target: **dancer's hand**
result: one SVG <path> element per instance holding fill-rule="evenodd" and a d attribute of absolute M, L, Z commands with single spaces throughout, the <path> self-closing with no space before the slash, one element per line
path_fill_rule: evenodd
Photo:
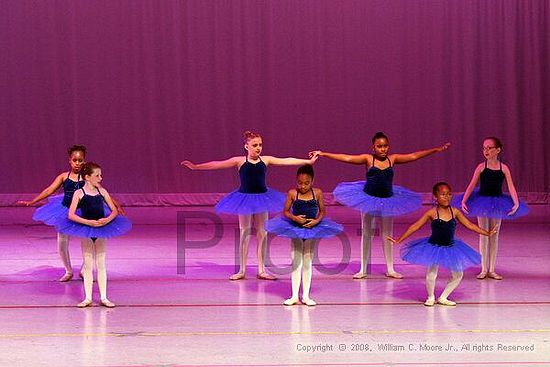
<path fill-rule="evenodd" d="M 317 219 L 310 219 L 309 221 L 308 219 L 304 225 L 303 223 L 303 227 L 306 228 L 311 228 L 317 225 L 320 221 Z"/>
<path fill-rule="evenodd" d="M 100 220 L 89 220 L 87 224 L 92 227 L 100 227 L 104 225 L 101 221 L 100 223 L 101 218 Z M 103 217 L 102 219 L 104 219 Z"/>
<path fill-rule="evenodd" d="M 304 225 L 307 221 L 306 216 L 304 215 L 300 215 L 296 216 L 293 216 L 293 221 L 301 225 Z"/>
<path fill-rule="evenodd" d="M 17 200 L 16 205 L 24 206 L 28 206 L 32 205 L 30 201 L 18 201 Z"/>
<path fill-rule="evenodd" d="M 465 212 L 467 215 L 469 212 L 469 210 L 466 204 L 466 202 L 462 202 L 461 205 L 461 207 L 464 213 Z"/>
<path fill-rule="evenodd" d="M 451 145 L 451 144 L 452 143 L 448 142 L 441 146 L 442 147 L 437 148 L 437 151 L 440 152 L 448 149 Z"/>
<path fill-rule="evenodd" d="M 181 166 L 184 166 L 192 170 L 194 170 L 196 169 L 196 165 L 193 163 L 187 160 L 185 160 L 180 163 Z"/>
<path fill-rule="evenodd" d="M 397 240 L 390 236 L 388 236 L 385 238 L 394 244 L 395 245 L 400 243 Z"/>
<path fill-rule="evenodd" d="M 318 155 L 313 155 L 315 156 L 310 156 L 309 164 L 314 164 L 319 157 Z"/>
<path fill-rule="evenodd" d="M 102 225 L 100 226 L 103 226 L 109 223 L 109 222 L 108 218 L 104 217 L 106 218 L 101 218 L 96 221 Z"/>
<path fill-rule="evenodd" d="M 308 154 L 310 158 L 316 157 L 320 157 L 322 152 L 323 151 L 317 150 L 313 150 L 315 151 L 310 151 L 309 154 Z"/>
<path fill-rule="evenodd" d="M 515 214 L 519 207 L 519 204 L 517 204 L 513 206 L 511 210 L 506 214 L 509 216 L 511 216 Z"/>
<path fill-rule="evenodd" d="M 498 231 L 498 225 L 495 225 L 489 232 L 489 236 L 495 235 Z"/>

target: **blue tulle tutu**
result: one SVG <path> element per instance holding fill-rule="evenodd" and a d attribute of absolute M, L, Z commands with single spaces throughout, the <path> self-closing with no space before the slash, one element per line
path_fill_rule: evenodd
<path fill-rule="evenodd" d="M 524 201 L 520 200 L 518 209 L 514 214 L 510 216 L 507 214 L 512 208 L 514 204 L 511 196 L 507 194 L 503 194 L 499 196 L 485 196 L 479 195 L 479 190 L 476 189 L 471 195 L 466 204 L 469 210 L 469 215 L 483 217 L 502 219 L 510 219 L 512 220 L 525 215 L 530 211 L 527 205 Z M 464 194 L 460 194 L 453 198 L 452 205 L 456 206 L 460 208 Z"/>
<path fill-rule="evenodd" d="M 414 211 L 420 208 L 422 202 L 421 195 L 397 185 L 393 185 L 393 194 L 391 197 L 383 198 L 369 195 L 363 191 L 365 185 L 365 181 L 358 181 L 354 182 L 345 182 L 338 184 L 333 193 L 336 200 L 340 203 L 344 205 L 360 211 L 374 216 L 391 217 L 406 214 Z"/>
<path fill-rule="evenodd" d="M 481 255 L 461 240 L 455 238 L 452 245 L 448 246 L 439 246 L 428 242 L 429 238 L 423 238 L 408 243 L 403 246 L 400 251 L 401 258 L 405 261 L 409 263 L 426 266 L 439 265 L 448 269 L 454 272 L 462 271 L 467 268 L 481 264 Z"/>
<path fill-rule="evenodd" d="M 48 225 L 55 226 L 57 222 L 67 217 L 68 213 L 68 207 L 63 206 L 62 203 L 64 195 L 60 194 L 48 198 L 48 202 L 44 205 L 36 209 L 34 213 L 32 218 L 33 220 L 42 222 Z"/>
<path fill-rule="evenodd" d="M 222 213 L 242 215 L 246 215 L 265 212 L 279 212 L 283 210 L 286 199 L 286 195 L 278 191 L 268 188 L 265 193 L 243 193 L 237 190 L 230 193 L 219 201 L 215 208 L 217 212 Z"/>
<path fill-rule="evenodd" d="M 86 238 L 110 238 L 122 235 L 131 230 L 132 224 L 128 218 L 124 216 L 119 215 L 106 225 L 101 227 L 92 227 L 69 220 L 66 216 L 64 220 L 60 221 L 56 224 L 56 230 L 61 233 L 71 236 Z M 110 214 L 106 213 L 106 217 Z"/>
<path fill-rule="evenodd" d="M 343 231 L 343 226 L 327 218 L 322 219 L 322 221 L 312 228 L 305 228 L 292 221 L 285 217 L 278 217 L 269 220 L 266 222 L 265 227 L 266 231 L 283 237 L 307 239 L 318 239 L 332 237 Z"/>

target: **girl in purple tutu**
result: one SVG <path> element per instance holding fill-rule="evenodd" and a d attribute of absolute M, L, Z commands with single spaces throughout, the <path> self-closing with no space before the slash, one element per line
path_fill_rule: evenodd
<path fill-rule="evenodd" d="M 373 154 L 348 155 L 315 151 L 310 152 L 310 156 L 316 156 L 325 157 L 347 163 L 366 166 L 367 181 L 345 182 L 338 184 L 333 193 L 335 198 L 339 203 L 360 211 L 362 215 L 361 270 L 352 277 L 356 279 L 361 279 L 367 277 L 367 266 L 370 261 L 370 256 L 373 233 L 373 222 L 375 217 L 380 217 L 381 227 L 381 234 L 387 269 L 385 275 L 390 278 L 403 279 L 402 275 L 394 270 L 392 243 L 385 239 L 392 234 L 393 222 L 393 217 L 405 214 L 418 209 L 421 205 L 421 195 L 399 186 L 393 185 L 394 165 L 408 163 L 448 149 L 450 142 L 438 147 L 407 154 L 389 154 L 389 140 L 383 132 L 377 132 L 372 139 Z"/>
<path fill-rule="evenodd" d="M 131 223 L 126 217 L 118 216 L 118 212 L 107 190 L 101 187 L 102 173 L 99 165 L 89 161 L 81 167 L 81 174 L 85 181 L 84 185 L 74 193 L 68 211 L 67 219 L 57 222 L 56 229 L 61 233 L 82 238 L 81 243 L 84 263 L 82 272 L 84 280 L 85 299 L 76 306 L 80 308 L 90 306 L 92 302 L 93 272 L 94 258 L 97 269 L 97 279 L 100 293 L 101 305 L 111 308 L 116 305 L 107 299 L 107 276 L 105 263 L 106 251 L 106 239 L 126 233 L 131 229 Z M 109 211 L 104 210 L 106 204 Z"/>
<path fill-rule="evenodd" d="M 199 164 L 195 164 L 189 161 L 182 161 L 181 165 L 193 170 L 208 170 L 230 168 L 237 168 L 241 184 L 239 189 L 232 192 L 222 199 L 216 206 L 216 211 L 222 213 L 235 214 L 239 216 L 240 239 L 239 249 L 240 259 L 240 268 L 239 272 L 231 276 L 231 280 L 242 280 L 245 276 L 249 239 L 253 219 L 256 227 L 258 246 L 257 250 L 258 262 L 258 279 L 273 280 L 277 278 L 265 272 L 264 255 L 266 244 L 266 232 L 264 226 L 270 212 L 278 212 L 282 210 L 285 200 L 284 194 L 266 186 L 267 165 L 299 165 L 316 162 L 316 156 L 309 160 L 293 158 L 279 158 L 271 156 L 261 156 L 262 150 L 262 139 L 259 134 L 247 131 L 244 134 L 244 142 L 245 156 L 237 156 L 221 161 L 212 161 Z"/>
<path fill-rule="evenodd" d="M 432 232 L 430 237 L 420 239 L 407 243 L 401 250 L 401 258 L 410 263 L 421 265 L 428 267 L 426 278 L 426 285 L 428 297 L 424 305 L 433 306 L 435 302 L 435 285 L 439 266 L 443 266 L 452 272 L 452 278 L 448 283 L 437 301 L 440 305 L 453 306 L 457 304 L 447 298 L 456 289 L 462 279 L 465 268 L 479 264 L 482 256 L 464 242 L 454 238 L 455 229 L 458 221 L 468 229 L 485 236 L 493 236 L 498 229 L 485 230 L 472 223 L 458 209 L 451 207 L 451 189 L 448 183 L 440 182 L 435 184 L 432 191 L 436 202 L 435 207 L 429 210 L 415 223 L 410 226 L 397 240 L 391 237 L 386 238 L 397 245 L 420 229 L 430 219 Z"/>
<path fill-rule="evenodd" d="M 495 137 L 488 137 L 483 140 L 483 153 L 485 160 L 476 167 L 472 178 L 464 194 L 458 196 L 453 200 L 453 204 L 461 207 L 465 213 L 477 216 L 479 226 L 485 229 L 497 227 L 497 233 L 490 237 L 480 236 L 479 247 L 482 258 L 481 265 L 481 272 L 477 275 L 477 279 L 483 279 L 487 277 L 501 281 L 502 276 L 496 273 L 495 269 L 499 235 L 502 219 L 514 219 L 526 215 L 529 210 L 525 202 L 519 200 L 512 178 L 509 167 L 500 161 L 499 156 L 503 147 L 501 141 Z M 510 194 L 503 194 L 502 187 L 505 180 Z M 479 188 L 475 188 L 479 181 Z"/>
<path fill-rule="evenodd" d="M 284 210 L 284 218 L 278 217 L 266 222 L 266 231 L 281 236 L 291 238 L 292 278 L 292 296 L 282 303 L 289 306 L 298 303 L 300 283 L 302 283 L 302 303 L 313 307 L 316 303 L 309 295 L 312 273 L 312 262 L 315 245 L 321 238 L 327 238 L 336 235 L 342 231 L 342 226 L 325 217 L 325 209 L 322 190 L 312 187 L 314 176 L 313 166 L 307 164 L 299 168 L 297 172 L 297 182 L 296 189 L 292 189 L 288 192 Z"/>

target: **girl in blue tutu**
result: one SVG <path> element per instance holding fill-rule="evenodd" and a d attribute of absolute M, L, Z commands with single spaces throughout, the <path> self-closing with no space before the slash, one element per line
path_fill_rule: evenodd
<path fill-rule="evenodd" d="M 292 296 L 282 303 L 289 306 L 296 304 L 299 299 L 298 292 L 302 282 L 302 303 L 313 307 L 316 303 L 309 295 L 312 273 L 312 262 L 315 245 L 320 239 L 335 236 L 343 230 L 342 226 L 325 217 L 325 209 L 322 191 L 317 188 L 313 188 L 314 173 L 312 165 L 307 164 L 299 168 L 297 172 L 297 187 L 288 191 L 284 212 L 284 218 L 278 217 L 266 222 L 266 231 L 281 236 L 291 238 L 292 278 Z"/>
<path fill-rule="evenodd" d="M 447 298 L 456 289 L 462 279 L 464 269 L 479 264 L 482 256 L 464 242 L 454 238 L 455 229 L 458 221 L 468 229 L 485 236 L 492 236 L 497 232 L 496 227 L 488 231 L 470 222 L 458 209 L 451 207 L 451 187 L 445 182 L 440 182 L 435 184 L 432 191 L 436 202 L 435 207 L 429 210 L 415 223 L 410 226 L 397 240 L 391 237 L 386 238 L 397 245 L 420 229 L 430 219 L 432 232 L 431 236 L 410 242 L 403 246 L 401 250 L 401 258 L 409 263 L 421 265 L 428 267 L 426 278 L 426 285 L 428 297 L 424 305 L 433 306 L 435 302 L 435 285 L 439 266 L 443 266 L 452 272 L 452 277 L 436 302 L 448 306 L 453 306 L 457 304 Z"/>
<path fill-rule="evenodd" d="M 373 154 L 348 155 L 315 151 L 310 152 L 310 156 L 325 157 L 347 163 L 365 166 L 367 179 L 363 181 L 339 183 L 333 192 L 335 199 L 340 203 L 362 212 L 361 266 L 361 270 L 352 277 L 357 280 L 367 277 L 367 266 L 370 261 L 371 246 L 373 234 L 373 222 L 375 217 L 380 217 L 384 253 L 387 267 L 386 277 L 399 279 L 404 277 L 394 270 L 392 243 L 385 239 L 392 235 L 393 217 L 405 214 L 418 209 L 421 205 L 421 196 L 401 186 L 393 185 L 393 165 L 409 163 L 447 149 L 450 143 L 434 148 L 407 154 L 389 154 L 389 140 L 383 132 L 377 132 L 372 139 Z"/>
<path fill-rule="evenodd" d="M 485 160 L 476 167 L 472 178 L 464 194 L 458 196 L 453 200 L 453 204 L 461 207 L 465 213 L 477 216 L 479 227 L 486 229 L 496 227 L 498 232 L 489 238 L 480 235 L 479 247 L 482 258 L 481 265 L 481 272 L 477 275 L 477 279 L 491 278 L 501 280 L 502 276 L 496 273 L 495 269 L 499 235 L 502 219 L 514 219 L 526 215 L 529 210 L 525 202 L 519 200 L 513 181 L 509 167 L 500 161 L 499 156 L 503 147 L 499 138 L 489 137 L 483 140 L 483 153 Z M 510 194 L 503 194 L 502 187 L 505 180 Z M 479 188 L 475 189 L 479 181 Z"/>
<path fill-rule="evenodd" d="M 285 195 L 266 186 L 267 165 L 301 165 L 316 162 L 316 156 L 308 160 L 293 158 L 279 158 L 271 156 L 261 156 L 262 148 L 262 139 L 259 134 L 248 131 L 244 132 L 244 142 L 245 156 L 237 156 L 221 161 L 212 161 L 199 164 L 195 164 L 189 161 L 182 161 L 181 165 L 193 170 L 209 170 L 229 168 L 237 168 L 241 184 L 239 189 L 232 192 L 222 199 L 215 207 L 216 211 L 220 213 L 236 214 L 239 218 L 240 238 L 239 250 L 240 260 L 240 268 L 239 272 L 231 276 L 231 280 L 242 280 L 245 276 L 249 239 L 253 219 L 255 223 L 258 245 L 257 251 L 258 261 L 258 279 L 273 280 L 277 278 L 265 272 L 264 255 L 266 244 L 266 232 L 264 226 L 270 212 L 278 212 L 282 210 L 285 202 Z"/>
<path fill-rule="evenodd" d="M 56 228 L 59 232 L 67 235 L 81 237 L 81 243 L 84 262 L 82 272 L 84 280 L 85 299 L 76 306 L 85 307 L 92 305 L 93 270 L 94 258 L 97 269 L 97 278 L 101 302 L 103 306 L 111 308 L 116 306 L 107 297 L 107 276 L 105 263 L 106 251 L 106 239 L 126 233 L 131 229 L 131 223 L 126 217 L 118 216 L 118 211 L 106 189 L 101 187 L 102 175 L 100 166 L 92 162 L 86 162 L 81 169 L 81 176 L 85 179 L 85 184 L 73 194 L 72 200 L 68 210 L 68 216 L 65 220 L 56 222 Z M 106 204 L 108 211 L 104 208 Z"/>

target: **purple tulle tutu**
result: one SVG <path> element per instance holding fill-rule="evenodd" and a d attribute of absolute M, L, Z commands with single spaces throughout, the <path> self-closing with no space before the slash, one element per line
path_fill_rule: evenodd
<path fill-rule="evenodd" d="M 279 212 L 283 210 L 286 199 L 286 195 L 278 191 L 268 188 L 265 193 L 242 193 L 237 190 L 230 193 L 219 201 L 215 208 L 217 212 L 222 213 L 241 215 L 246 215 L 265 212 Z"/>
<path fill-rule="evenodd" d="M 66 217 L 63 221 L 58 222 L 56 225 L 56 230 L 61 233 L 71 236 L 86 238 L 110 238 L 122 235 L 128 232 L 132 227 L 131 221 L 125 216 L 118 215 L 118 216 L 106 225 L 101 227 L 93 227 L 81 224 L 70 220 Z"/>
<path fill-rule="evenodd" d="M 520 200 L 518 209 L 514 214 L 510 216 L 507 214 L 512 208 L 514 204 L 511 196 L 507 194 L 503 194 L 499 196 L 483 196 L 479 195 L 479 190 L 476 189 L 471 195 L 466 204 L 469 210 L 468 214 L 474 216 L 501 219 L 508 219 L 512 220 L 525 215 L 530 211 L 527 205 L 524 201 Z M 453 198 L 452 205 L 456 206 L 460 208 L 464 194 L 460 194 Z"/>
<path fill-rule="evenodd" d="M 327 218 L 322 219 L 322 221 L 312 228 L 305 228 L 292 221 L 285 217 L 277 217 L 267 221 L 265 225 L 266 231 L 283 237 L 307 239 L 318 239 L 332 237 L 343 231 L 343 226 Z"/>
<path fill-rule="evenodd" d="M 333 193 L 336 200 L 340 203 L 344 205 L 360 211 L 374 216 L 391 217 L 406 214 L 414 211 L 420 208 L 422 202 L 421 195 L 397 185 L 393 185 L 393 194 L 391 197 L 383 198 L 369 195 L 363 191 L 365 183 L 365 181 L 358 181 L 354 182 L 345 182 L 338 184 Z"/>
<path fill-rule="evenodd" d="M 58 222 L 62 221 L 67 218 L 68 212 L 68 207 L 63 206 L 62 203 L 64 196 L 63 194 L 48 197 L 48 202 L 44 205 L 36 209 L 34 213 L 32 218 L 33 220 L 42 222 L 48 225 L 55 226 Z"/>
<path fill-rule="evenodd" d="M 408 243 L 403 246 L 400 251 L 401 258 L 405 261 L 409 263 L 426 266 L 439 265 L 448 269 L 454 272 L 462 271 L 467 268 L 481 264 L 481 255 L 461 240 L 455 238 L 453 244 L 449 246 L 439 246 L 428 242 L 429 238 L 423 238 Z"/>

